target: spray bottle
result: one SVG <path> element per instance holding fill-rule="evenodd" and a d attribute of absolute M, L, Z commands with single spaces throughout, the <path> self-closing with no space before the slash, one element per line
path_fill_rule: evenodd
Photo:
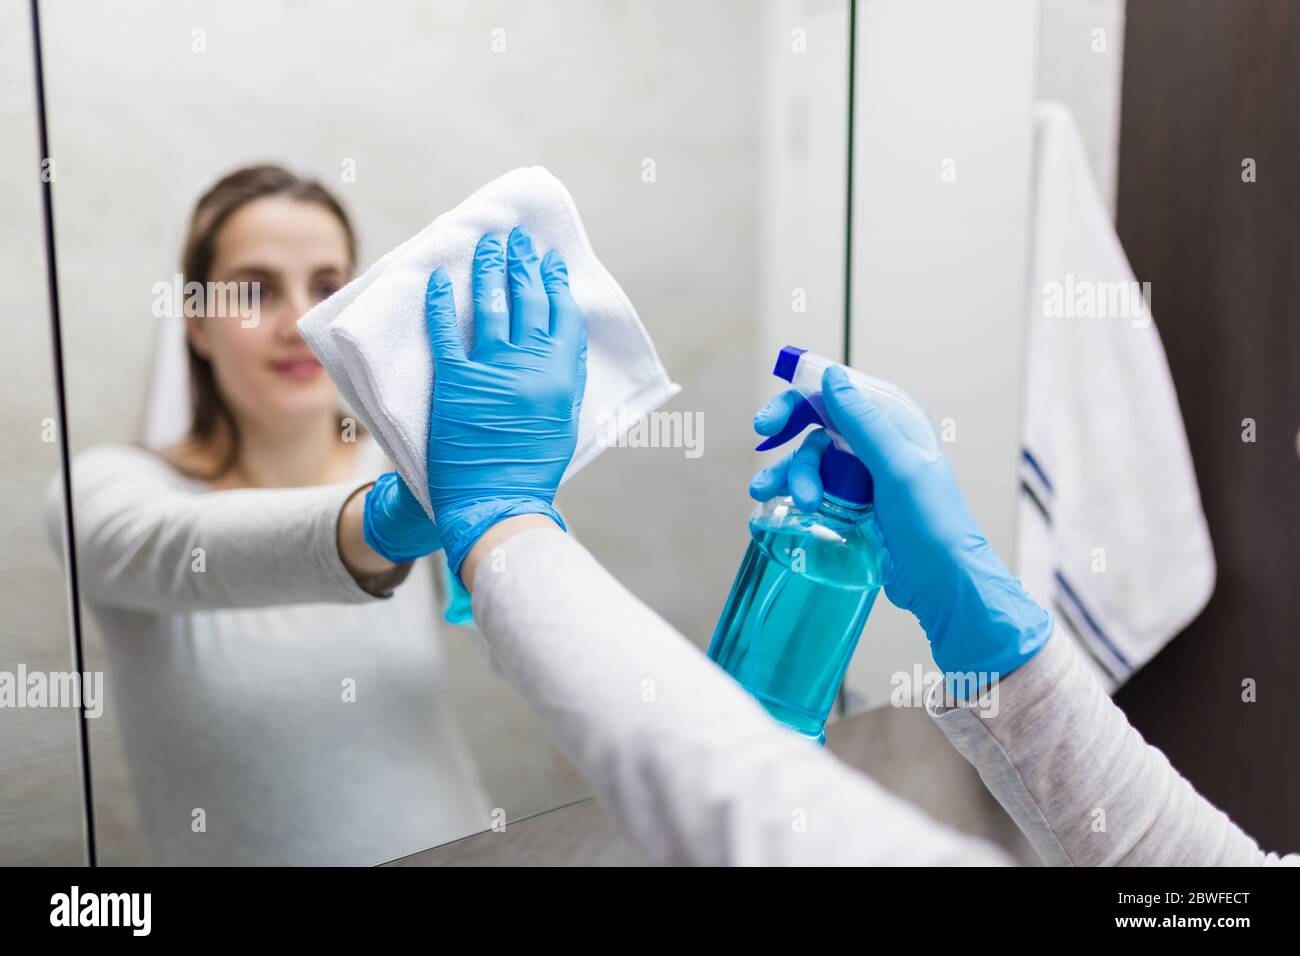
<path fill-rule="evenodd" d="M 825 496 L 815 512 L 802 512 L 789 497 L 778 497 L 758 506 L 749 520 L 751 540 L 708 649 L 708 656 L 746 688 L 775 718 L 817 743 L 825 742 L 824 726 L 883 579 L 887 552 L 873 512 L 873 483 L 868 471 L 839 435 L 827 426 L 831 440 L 819 467 Z M 781 432 L 765 440 L 756 450 L 772 449 L 799 435 L 810 424 L 830 425 L 821 394 L 822 374 L 835 362 L 798 348 L 786 347 L 779 353 L 773 374 L 791 383 L 803 396 Z M 905 392 L 888 383 L 846 368 L 850 379 L 868 399 L 876 403 L 927 457 L 937 457 L 939 445 L 927 415 Z"/>

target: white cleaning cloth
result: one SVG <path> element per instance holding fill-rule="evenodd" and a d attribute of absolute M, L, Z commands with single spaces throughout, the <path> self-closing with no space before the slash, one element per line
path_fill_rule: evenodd
<path fill-rule="evenodd" d="M 459 324 L 468 351 L 473 345 L 471 262 L 480 236 L 493 231 L 504 237 L 518 224 L 530 229 L 539 255 L 554 248 L 567 263 L 573 297 L 586 317 L 588 337 L 587 383 L 580 418 L 577 448 L 564 478 L 571 477 L 618 437 L 616 429 L 649 413 L 681 390 L 669 378 L 646 331 L 623 290 L 595 256 L 571 196 L 553 175 L 541 167 L 516 169 L 487 184 L 304 316 L 298 328 L 361 420 L 373 434 L 428 513 L 432 514 L 427 494 L 426 444 L 434 370 L 423 309 L 429 273 L 441 266 L 451 279 Z"/>
<path fill-rule="evenodd" d="M 1115 689 L 1200 613 L 1215 586 L 1215 561 L 1177 398 L 1156 327 L 1087 164 L 1083 143 L 1068 108 L 1046 102 L 1037 108 L 1034 229 L 1027 323 L 1025 420 L 1019 541 L 1019 572 L 1028 589 L 1082 645 L 1104 685 Z"/>

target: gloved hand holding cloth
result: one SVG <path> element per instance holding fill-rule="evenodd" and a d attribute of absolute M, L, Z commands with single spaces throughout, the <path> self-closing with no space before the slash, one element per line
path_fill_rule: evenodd
<path fill-rule="evenodd" d="M 565 526 L 552 501 L 575 449 L 586 378 L 586 332 L 584 319 L 570 292 L 566 264 L 554 251 L 539 258 L 529 231 L 517 226 L 505 242 L 495 234 L 482 237 L 473 264 L 474 346 L 467 354 L 458 329 L 451 285 L 444 270 L 435 270 L 429 279 L 426 302 L 429 337 L 436 367 L 428 446 L 428 492 L 450 568 L 455 574 L 478 537 L 496 522 L 513 515 L 542 514 Z"/>

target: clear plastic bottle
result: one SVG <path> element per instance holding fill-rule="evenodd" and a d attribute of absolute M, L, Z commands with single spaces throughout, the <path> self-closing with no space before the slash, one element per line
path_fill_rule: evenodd
<path fill-rule="evenodd" d="M 776 498 L 756 508 L 748 524 L 752 538 L 710 644 L 707 655 L 747 689 L 778 720 L 819 743 L 825 743 L 824 726 L 883 579 L 886 552 L 873 512 L 871 479 L 861 461 L 832 445 L 825 452 L 820 470 L 826 495 L 816 512 L 801 512 L 790 497 Z"/>
<path fill-rule="evenodd" d="M 708 649 L 708 655 L 756 697 L 774 717 L 807 736 L 824 743 L 824 725 L 882 582 L 887 554 L 874 514 L 872 476 L 830 425 L 821 393 L 824 372 L 837 362 L 798 347 L 786 346 L 778 354 L 772 374 L 790 383 L 801 396 L 781 431 L 762 442 L 756 450 L 765 451 L 790 441 L 811 424 L 825 427 L 832 441 L 823 454 L 820 471 L 825 496 L 816 513 L 800 512 L 789 497 L 767 502 L 754 512 L 749 525 L 752 539 Z M 930 461 L 939 455 L 937 437 L 922 407 L 901 388 L 853 369 L 844 370 L 862 396 L 876 405 Z"/>

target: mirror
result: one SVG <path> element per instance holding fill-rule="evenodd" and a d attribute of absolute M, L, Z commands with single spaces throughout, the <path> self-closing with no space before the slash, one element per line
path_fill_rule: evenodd
<path fill-rule="evenodd" d="M 615 575 L 704 647 L 745 547 L 756 402 L 774 392 L 771 360 L 784 343 L 842 355 L 847 151 L 847 2 L 595 3 L 330 3 L 135 1 L 41 4 L 52 147 L 58 163 L 56 217 L 85 657 L 106 676 L 104 717 L 89 727 L 99 859 L 106 864 L 376 864 L 569 803 L 589 792 L 469 629 L 442 622 L 447 591 L 436 559 L 421 560 L 388 600 L 367 600 L 327 546 L 345 492 L 387 469 L 372 441 L 341 438 L 335 396 L 322 374 L 303 389 L 285 379 L 301 344 L 233 330 L 219 342 L 169 307 L 189 241 L 192 262 L 258 276 L 264 313 L 297 314 L 492 178 L 518 165 L 546 165 L 572 192 L 597 253 L 634 302 L 681 394 L 665 409 L 693 423 L 675 447 L 610 448 L 561 492 L 559 503 L 575 533 Z M 196 202 L 224 177 L 259 163 L 320 183 L 236 214 L 219 195 L 190 225 Z M 229 412 L 242 436 L 234 467 L 225 468 L 222 424 L 196 443 L 187 376 L 217 420 Z M 354 262 L 333 199 L 345 212 L 358 250 Z M 55 460 L 24 465 L 48 478 Z"/>

